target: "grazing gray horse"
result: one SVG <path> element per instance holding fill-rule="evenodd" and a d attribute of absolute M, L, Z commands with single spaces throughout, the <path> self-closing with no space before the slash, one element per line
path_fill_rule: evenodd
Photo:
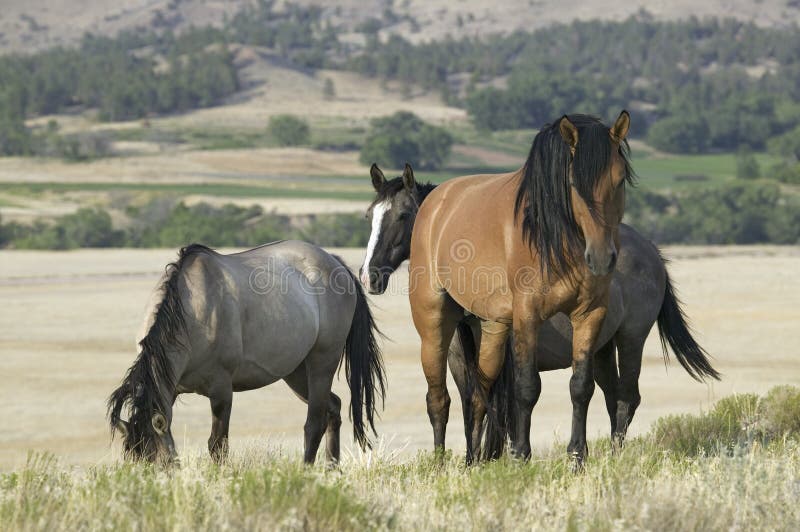
<path fill-rule="evenodd" d="M 653 325 L 657 322 L 665 359 L 668 355 L 667 343 L 690 376 L 698 380 L 708 377 L 719 379 L 719 374 L 711 365 L 705 352 L 693 338 L 668 276 L 664 260 L 655 246 L 629 226 L 620 224 L 620 250 L 610 289 L 609 307 L 597 344 L 594 367 L 594 379 L 604 393 L 611 424 L 611 435 L 618 444 L 622 442 L 641 399 L 638 386 L 644 343 Z M 367 214 L 371 217 L 372 230 L 365 259 L 360 271 L 361 280 L 371 293 L 378 294 L 385 292 L 389 277 L 409 255 L 411 235 L 417 210 L 436 185 L 416 183 L 412 168 L 407 164 L 402 176 L 388 181 L 376 164 L 371 167 L 371 180 L 377 194 Z M 472 315 L 465 315 L 449 348 L 448 363 L 461 397 L 467 441 L 467 462 L 481 457 L 481 449 L 471 449 L 473 391 L 477 381 L 477 349 L 487 324 Z M 502 455 L 508 434 L 513 434 L 513 355 L 510 340 L 506 344 L 503 371 L 494 384 L 488 398 L 489 414 L 485 436 L 483 458 L 493 459 Z M 572 362 L 572 329 L 569 317 L 558 313 L 540 327 L 536 358 L 539 372 L 569 368 Z"/>
<path fill-rule="evenodd" d="M 111 429 L 122 433 L 125 452 L 130 458 L 170 462 L 177 455 L 170 429 L 174 401 L 179 393 L 197 393 L 210 398 L 213 421 L 208 447 L 213 458 L 222 460 L 226 455 L 233 392 L 257 389 L 283 379 L 308 405 L 305 433 L 304 461 L 313 464 L 323 435 L 327 432 L 326 458 L 333 463 L 339 461 L 340 398 L 331 392 L 333 376 L 343 359 L 351 395 L 351 411 L 355 440 L 363 447 L 369 445 L 367 423 L 373 432 L 377 395 L 384 396 L 384 368 L 375 335 L 376 329 L 367 300 L 358 282 L 340 259 L 311 244 L 297 241 L 282 241 L 225 256 L 197 243 L 181 249 L 177 262 L 168 265 L 156 296 L 158 304 L 147 322 L 138 357 L 108 401 Z M 128 421 L 122 420 L 122 409 L 128 407 Z"/>

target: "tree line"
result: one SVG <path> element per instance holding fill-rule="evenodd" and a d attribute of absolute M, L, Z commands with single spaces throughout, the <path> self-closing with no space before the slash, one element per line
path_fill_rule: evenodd
<path fill-rule="evenodd" d="M 347 67 L 367 75 L 397 80 L 443 91 L 453 102 L 465 106 L 478 127 L 491 130 L 541 127 L 545 122 L 567 112 L 584 112 L 614 117 L 622 107 L 635 111 L 634 135 L 646 136 L 655 147 L 673 152 L 689 153 L 713 150 L 734 151 L 742 146 L 763 150 L 771 139 L 800 137 L 800 33 L 795 25 L 770 29 L 731 19 L 691 19 L 680 21 L 656 21 L 644 12 L 620 22 L 576 21 L 569 24 L 558 24 L 531 32 L 518 31 L 506 36 L 453 39 L 414 45 L 401 36 L 393 36 L 383 43 L 378 42 L 348 60 Z M 459 74 L 468 74 L 467 88 L 458 90 Z M 800 143 L 788 149 L 800 152 Z"/>
<path fill-rule="evenodd" d="M 79 247 L 177 247 L 192 241 L 216 247 L 228 246 L 250 247 L 281 239 L 296 238 L 332 247 L 364 247 L 369 237 L 370 227 L 361 214 L 355 213 L 316 215 L 299 218 L 264 211 L 259 206 L 242 207 L 231 204 L 217 207 L 202 203 L 189 206 L 183 203 L 173 204 L 161 198 L 139 208 L 128 208 L 129 224 L 116 228 L 109 213 L 101 208 L 85 208 L 50 221 L 41 220 L 31 225 L 0 223 L 0 247 L 40 249 L 69 249 Z M 685 195 L 665 194 L 633 189 L 627 195 L 625 222 L 634 226 L 644 235 L 659 244 L 800 244 L 800 200 L 792 196 L 782 196 L 777 186 L 743 182 Z"/>
<path fill-rule="evenodd" d="M 644 11 L 623 21 L 581 21 L 483 38 L 449 37 L 441 41 L 413 44 L 401 34 L 379 39 L 379 31 L 400 20 L 390 9 L 354 29 L 364 34 L 366 47 L 340 40 L 339 35 L 354 28 L 333 25 L 320 7 L 286 4 L 277 9 L 272 1 L 261 0 L 232 16 L 220 28 L 193 28 L 177 35 L 169 28 L 124 32 L 113 38 L 87 35 L 76 48 L 57 48 L 29 55 L 15 54 L 0 58 L 0 152 L 25 153 L 29 139 L 23 122 L 26 117 L 58 112 L 77 106 L 97 108 L 101 119 L 120 120 L 214 105 L 240 86 L 230 47 L 233 43 L 268 47 L 298 67 L 343 69 L 440 91 L 451 104 L 465 107 L 477 127 L 484 129 L 536 128 L 565 112 L 591 112 L 608 118 L 624 107 L 634 112 L 633 135 L 645 136 L 654 147 L 670 152 L 699 153 L 715 150 L 734 151 L 744 146 L 758 151 L 767 148 L 796 162 L 800 153 L 800 32 L 796 25 L 770 29 L 731 19 L 657 21 Z"/>
<path fill-rule="evenodd" d="M 183 246 L 190 242 L 198 242 L 215 247 L 229 246 L 250 247 L 282 239 L 298 239 L 334 247 L 364 247 L 369 237 L 369 229 L 364 222 L 363 215 L 346 213 L 296 216 L 292 217 L 272 212 L 264 212 L 260 206 L 242 207 L 230 203 L 219 207 L 203 203 L 188 205 L 181 202 L 176 204 L 164 199 L 158 199 L 140 208 L 127 208 L 128 222 L 122 227 L 115 226 L 109 212 L 99 207 L 86 207 L 52 220 L 39 220 L 30 225 L 13 222 L 0 223 L 0 248 L 65 250 L 83 247 L 101 248 L 124 247 L 142 248 Z"/>

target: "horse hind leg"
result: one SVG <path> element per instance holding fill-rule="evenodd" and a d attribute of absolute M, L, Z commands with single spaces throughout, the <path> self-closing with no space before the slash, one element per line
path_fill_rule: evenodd
<path fill-rule="evenodd" d="M 227 383 L 216 386 L 214 392 L 209 394 L 212 413 L 212 427 L 211 434 L 208 441 L 208 448 L 211 456 L 215 461 L 220 462 L 226 458 L 228 453 L 228 440 L 229 426 L 232 404 L 232 398 L 233 392 L 231 383 Z"/>
<path fill-rule="evenodd" d="M 428 386 L 428 391 L 426 395 L 427 410 L 434 434 L 434 451 L 444 451 L 446 427 L 449 416 L 450 398 L 446 387 L 447 353 L 457 325 L 463 314 L 463 310 L 446 293 L 421 295 L 412 291 L 412 314 L 415 326 L 421 338 L 421 359 L 423 370 Z"/>
<path fill-rule="evenodd" d="M 617 422 L 617 390 L 619 378 L 617 371 L 616 358 L 615 356 L 616 348 L 613 338 L 595 353 L 594 376 L 595 381 L 603 392 L 611 426 L 611 431 L 612 439 L 616 432 Z"/>
<path fill-rule="evenodd" d="M 340 428 L 342 423 L 341 418 L 341 399 L 335 394 L 331 392 L 328 407 L 328 420 L 326 434 L 326 458 L 329 464 L 333 465 L 338 464 L 340 457 Z"/>
<path fill-rule="evenodd" d="M 448 365 L 452 376 L 458 390 L 461 401 L 464 420 L 465 437 L 467 442 L 466 457 L 466 463 L 471 464 L 474 459 L 471 444 L 471 425 L 472 416 L 470 406 L 471 396 L 468 381 L 468 363 L 466 350 L 474 347 L 474 342 L 472 338 L 472 330 L 465 324 L 459 326 L 457 337 L 454 337 L 451 343 L 448 354 Z M 460 335 L 470 335 L 467 339 Z"/>
<path fill-rule="evenodd" d="M 304 461 L 308 464 L 314 463 L 323 434 L 327 434 L 326 458 L 333 463 L 338 462 L 339 458 L 341 415 L 340 417 L 341 399 L 330 391 L 335 368 L 320 380 L 315 380 L 320 376 L 309 371 L 309 363 L 305 360 L 293 373 L 283 379 L 300 399 L 304 401 L 308 406 L 307 418 L 304 427 Z"/>

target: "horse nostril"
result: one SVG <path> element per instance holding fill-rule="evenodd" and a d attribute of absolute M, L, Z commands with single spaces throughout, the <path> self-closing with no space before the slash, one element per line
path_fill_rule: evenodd
<path fill-rule="evenodd" d="M 591 268 L 592 264 L 591 255 L 588 251 L 586 251 L 584 257 L 585 255 L 585 260 L 588 266 Z"/>

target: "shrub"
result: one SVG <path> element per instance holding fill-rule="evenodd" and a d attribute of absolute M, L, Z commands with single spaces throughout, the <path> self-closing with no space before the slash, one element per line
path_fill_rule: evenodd
<path fill-rule="evenodd" d="M 757 161 L 752 152 L 746 149 L 742 149 L 737 153 L 736 162 L 736 177 L 740 179 L 755 179 L 760 177 L 760 169 Z"/>
<path fill-rule="evenodd" d="M 800 388 L 785 385 L 772 388 L 767 394 L 760 398 L 755 394 L 741 394 L 730 396 L 720 400 L 711 411 L 700 415 L 674 415 L 661 418 L 656 422 L 652 431 L 652 438 L 655 444 L 678 454 L 693 456 L 701 453 L 712 454 L 722 451 L 727 452 L 737 447 L 749 445 L 756 441 L 764 444 L 787 437 L 794 438 L 800 436 Z"/>
<path fill-rule="evenodd" d="M 709 127 L 702 118 L 682 115 L 664 118 L 652 125 L 647 135 L 648 143 L 660 150 L 675 153 L 702 153 L 708 150 L 709 144 Z"/>
<path fill-rule="evenodd" d="M 430 125 L 412 113 L 403 110 L 390 116 L 373 120 L 371 129 L 361 152 L 360 159 L 362 163 L 369 164 L 376 162 L 391 167 L 400 168 L 407 162 L 412 164 L 415 168 L 433 170 L 440 168 L 449 156 L 453 141 L 452 136 L 443 128 Z"/>
<path fill-rule="evenodd" d="M 800 184 L 800 164 L 796 162 L 792 163 L 787 161 L 783 161 L 774 165 L 770 168 L 768 177 L 773 178 L 781 182 L 789 184 Z"/>
<path fill-rule="evenodd" d="M 114 229 L 110 215 L 105 211 L 99 208 L 81 208 L 76 212 L 59 218 L 53 223 L 38 222 L 31 227 L 15 226 L 15 235 L 13 242 L 16 247 L 34 249 L 53 249 L 58 250 L 82 247 L 109 247 L 122 246 L 126 240 L 123 232 Z"/>
<path fill-rule="evenodd" d="M 82 133 L 63 136 L 57 138 L 56 151 L 63 159 L 70 161 L 83 161 L 110 156 L 112 152 L 111 144 L 107 136 L 102 133 Z"/>
<path fill-rule="evenodd" d="M 280 146 L 296 146 L 308 144 L 310 141 L 310 129 L 307 123 L 303 120 L 292 115 L 277 115 L 270 118 L 268 129 L 271 136 Z"/>
<path fill-rule="evenodd" d="M 359 214 L 329 214 L 313 216 L 310 222 L 301 232 L 300 237 L 304 240 L 323 246 L 346 247 L 365 247 L 370 235 L 370 229 L 364 220 L 363 215 Z"/>
<path fill-rule="evenodd" d="M 800 388 L 788 385 L 773 387 L 758 403 L 757 413 L 756 428 L 763 437 L 774 439 L 789 435 L 800 433 Z"/>
<path fill-rule="evenodd" d="M 257 218 L 263 214 L 262 209 L 256 206 L 245 208 L 230 204 L 217 208 L 205 203 L 188 206 L 180 202 L 164 221 L 147 229 L 142 243 L 146 246 L 161 246 L 174 247 L 183 246 L 193 242 L 197 242 L 214 247 L 218 246 L 247 245 L 243 232 L 244 225 L 250 220 Z"/>

